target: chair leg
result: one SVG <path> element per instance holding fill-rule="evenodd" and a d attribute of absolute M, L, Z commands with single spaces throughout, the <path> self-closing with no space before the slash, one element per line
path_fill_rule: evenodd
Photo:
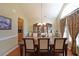
<path fill-rule="evenodd" d="M 64 57 L 64 52 L 63 55 Z"/>
<path fill-rule="evenodd" d="M 26 57 L 26 53 L 25 51 L 25 55 Z"/>
<path fill-rule="evenodd" d="M 49 56 L 51 56 L 51 51 L 48 52 Z"/>
<path fill-rule="evenodd" d="M 27 53 L 25 50 L 25 55 L 26 57 L 26 53 Z"/>
<path fill-rule="evenodd" d="M 40 52 L 38 52 L 38 56 L 40 56 Z"/>
<path fill-rule="evenodd" d="M 63 51 L 63 56 L 65 56 L 64 52 Z"/>
<path fill-rule="evenodd" d="M 54 57 L 55 56 L 55 52 L 53 52 Z"/>
<path fill-rule="evenodd" d="M 63 57 L 64 55 L 64 50 L 63 52 Z"/>
<path fill-rule="evenodd" d="M 51 56 L 54 55 L 54 52 L 50 51 L 52 52 L 50 52 Z"/>
<path fill-rule="evenodd" d="M 50 52 L 48 52 L 49 57 L 50 56 Z"/>
<path fill-rule="evenodd" d="M 40 53 L 38 49 L 37 54 L 39 57 L 40 55 Z"/>
<path fill-rule="evenodd" d="M 38 54 L 37 50 L 35 53 L 36 57 Z"/>
<path fill-rule="evenodd" d="M 34 57 L 36 54 L 36 52 L 34 52 Z"/>

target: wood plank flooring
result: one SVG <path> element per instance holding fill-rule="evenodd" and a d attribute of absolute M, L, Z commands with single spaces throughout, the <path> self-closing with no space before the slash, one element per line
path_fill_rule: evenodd
<path fill-rule="evenodd" d="M 13 51 L 6 56 L 20 56 L 20 48 L 19 47 L 17 48 Z M 27 54 L 27 56 L 49 56 L 45 53 L 39 55 Z M 67 51 L 67 56 L 73 56 L 72 52 L 69 48 Z M 25 55 L 24 54 L 24 50 L 23 53 L 24 57 Z M 53 56 L 53 55 L 52 54 L 52 56 Z"/>

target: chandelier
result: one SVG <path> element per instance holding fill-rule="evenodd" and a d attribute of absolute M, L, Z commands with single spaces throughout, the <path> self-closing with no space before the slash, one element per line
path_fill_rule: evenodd
<path fill-rule="evenodd" d="M 43 23 L 42 20 L 42 10 L 43 6 L 41 2 L 41 23 L 36 24 L 39 26 L 46 25 L 46 23 Z"/>

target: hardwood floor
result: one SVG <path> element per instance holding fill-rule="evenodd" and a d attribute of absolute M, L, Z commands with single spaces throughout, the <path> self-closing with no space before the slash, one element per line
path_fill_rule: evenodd
<path fill-rule="evenodd" d="M 8 56 L 20 56 L 20 48 L 19 47 L 17 48 L 7 55 Z M 45 53 L 43 53 L 39 55 L 28 54 L 27 52 L 27 56 L 49 56 Z M 73 56 L 72 52 L 69 48 L 67 51 L 67 56 Z M 23 56 L 25 56 L 24 53 L 24 48 L 23 51 Z M 53 56 L 52 54 L 51 56 Z"/>
<path fill-rule="evenodd" d="M 48 54 L 44 53 L 40 54 L 41 55 L 37 55 L 29 54 L 27 52 L 27 56 L 48 56 Z M 72 53 L 72 52 L 69 48 L 67 51 L 67 56 L 74 56 Z M 24 52 L 23 50 L 23 54 L 24 56 Z M 52 56 L 54 55 L 49 55 L 51 56 Z"/>
<path fill-rule="evenodd" d="M 17 48 L 8 54 L 7 56 L 20 56 L 20 48 L 19 47 Z"/>
<path fill-rule="evenodd" d="M 69 56 L 73 56 L 72 52 L 69 48 L 67 51 L 67 55 Z"/>

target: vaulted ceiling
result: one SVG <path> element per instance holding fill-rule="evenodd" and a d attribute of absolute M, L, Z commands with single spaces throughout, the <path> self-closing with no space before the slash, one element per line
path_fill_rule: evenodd
<path fill-rule="evenodd" d="M 42 16 L 42 19 L 46 19 L 45 18 L 49 19 L 53 19 L 54 18 L 55 19 L 58 15 L 59 14 L 61 9 L 63 5 L 63 3 L 41 3 L 43 4 L 39 3 L 16 3 L 12 4 L 14 3 L 10 4 L 12 3 L 8 4 L 7 3 L 5 4 L 0 4 L 0 12 L 3 11 L 11 11 L 15 13 L 22 14 L 31 19 L 39 19 L 40 20 Z"/>

